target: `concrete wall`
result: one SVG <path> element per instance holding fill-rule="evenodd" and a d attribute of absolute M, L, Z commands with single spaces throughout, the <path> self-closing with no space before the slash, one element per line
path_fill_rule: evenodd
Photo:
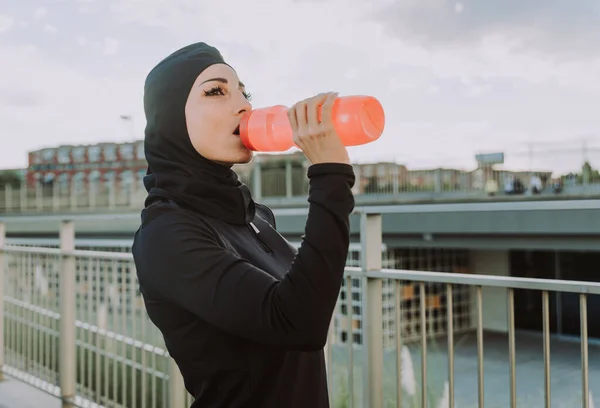
<path fill-rule="evenodd" d="M 507 289 L 501 288 L 497 288 L 483 287 L 482 291 L 483 319 L 483 326 L 484 330 L 500 332 L 508 332 L 508 327 L 507 311 L 508 303 Z M 499 250 L 497 251 L 471 251 L 470 256 L 471 270 L 473 274 L 504 276 L 510 276 L 509 250 Z M 477 301 L 474 289 L 473 291 L 472 308 L 473 327 L 476 327 L 477 317 Z"/>

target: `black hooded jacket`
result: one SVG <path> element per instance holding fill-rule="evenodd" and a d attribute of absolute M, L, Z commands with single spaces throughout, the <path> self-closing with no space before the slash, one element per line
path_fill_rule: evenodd
<path fill-rule="evenodd" d="M 144 183 L 149 193 L 142 214 L 142 223 L 135 235 L 133 251 L 140 287 L 149 317 L 163 334 L 168 351 L 180 368 L 187 389 L 195 398 L 192 408 L 329 408 L 323 348 L 340 288 L 349 245 L 349 216 L 354 207 L 353 194 L 354 174 L 351 165 L 332 163 L 309 166 L 309 210 L 302 242 L 297 252 L 277 231 L 273 214 L 267 207 L 254 203 L 247 188 L 230 168 L 204 159 L 192 147 L 185 125 L 184 105 L 193 82 L 207 66 L 224 62 L 217 49 L 198 42 L 173 53 L 154 68 L 146 80 L 144 101 L 147 123 L 144 147 L 149 167 Z"/>

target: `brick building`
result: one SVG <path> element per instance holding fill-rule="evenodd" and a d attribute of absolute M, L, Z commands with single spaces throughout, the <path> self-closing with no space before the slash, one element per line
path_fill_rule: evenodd
<path fill-rule="evenodd" d="M 140 180 L 145 174 L 147 166 L 144 153 L 143 141 L 121 143 L 102 143 L 90 145 L 63 145 L 29 152 L 27 174 L 26 178 L 28 186 L 32 187 L 39 183 L 43 185 L 54 185 L 56 182 L 61 190 L 68 190 L 72 184 L 78 191 L 86 189 L 92 183 L 101 186 L 114 182 L 118 188 L 127 188 L 136 180 Z"/>
<path fill-rule="evenodd" d="M 28 186 L 57 187 L 62 194 L 74 188 L 76 192 L 89 191 L 89 186 L 94 184 L 97 192 L 112 185 L 118 190 L 123 191 L 137 190 L 147 170 L 147 163 L 145 159 L 143 140 L 121 143 L 102 143 L 90 145 L 63 145 L 30 152 L 26 180 Z M 439 168 L 420 170 L 409 170 L 406 166 L 391 162 L 379 162 L 377 163 L 355 163 L 356 181 L 354 188 L 354 194 L 392 194 L 416 192 L 481 191 L 492 180 L 501 191 L 506 180 L 519 178 L 527 185 L 531 176 L 535 174 L 548 180 L 553 172 L 518 172 L 494 168 L 490 165 L 478 164 L 477 168 L 470 170 Z M 248 164 L 233 166 L 241 180 L 253 188 L 259 178 L 262 197 L 304 195 L 307 191 L 306 168 L 309 164 L 301 151 L 279 155 L 259 154 Z M 288 180 L 291 181 L 291 187 L 286 187 Z"/>

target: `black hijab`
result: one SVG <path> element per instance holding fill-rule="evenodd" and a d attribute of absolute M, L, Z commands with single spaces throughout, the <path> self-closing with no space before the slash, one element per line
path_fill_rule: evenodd
<path fill-rule="evenodd" d="M 225 63 L 223 57 L 217 49 L 204 43 L 195 43 L 180 49 L 164 59 L 151 71 L 146 79 L 144 91 L 144 107 L 147 124 L 145 131 L 145 154 L 148 165 L 147 174 L 144 178 L 144 185 L 149 194 L 145 202 L 146 206 L 160 199 L 171 199 L 183 207 L 235 224 L 248 224 L 254 217 L 255 207 L 248 187 L 239 181 L 235 172 L 228 166 L 216 163 L 201 156 L 192 145 L 186 126 L 185 107 L 192 86 L 200 73 L 213 64 Z"/>

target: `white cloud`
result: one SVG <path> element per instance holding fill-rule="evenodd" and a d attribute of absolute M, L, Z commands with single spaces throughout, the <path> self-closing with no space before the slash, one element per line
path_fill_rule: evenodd
<path fill-rule="evenodd" d="M 487 79 L 516 78 L 535 83 L 557 81 L 586 91 L 589 87 L 593 78 L 597 78 L 598 65 L 587 61 L 567 60 L 556 62 L 529 54 L 515 54 L 514 49 L 523 43 L 507 32 L 484 37 L 480 45 L 436 50 L 430 50 L 388 35 L 377 22 L 366 18 L 372 8 L 368 3 L 349 0 L 332 0 L 325 3 L 298 3 L 288 0 L 268 0 L 257 3 L 227 0 L 223 2 L 206 4 L 190 0 L 182 0 L 172 4 L 165 0 L 145 0 L 143 10 L 139 6 L 140 0 L 114 0 L 110 8 L 121 22 L 164 27 L 179 38 L 180 44 L 201 40 L 213 43 L 222 48 L 236 46 L 231 56 L 263 72 L 265 57 L 272 64 L 279 64 L 268 71 L 293 78 L 315 65 L 321 74 L 310 80 L 320 86 L 338 77 L 340 70 L 347 72 L 363 67 L 363 75 L 368 76 L 375 70 L 393 66 L 407 66 L 425 70 L 440 78 L 453 78 L 465 75 Z M 445 0 L 406 0 L 400 3 L 407 9 L 418 6 L 433 11 L 444 4 Z M 223 20 L 212 18 L 227 6 L 237 11 Z M 251 41 L 246 40 L 248 21 L 248 15 L 253 15 Z M 318 29 L 306 29 L 306 21 Z M 239 56 L 250 51 L 255 55 Z"/>
<path fill-rule="evenodd" d="M 201 2 L 194 0 L 110 0 L 111 20 L 98 20 L 107 31 L 75 31 L 66 24 L 60 28 L 79 44 L 99 51 L 86 62 L 95 67 L 95 75 L 76 70 L 67 56 L 59 63 L 34 50 L 0 50 L 11 62 L 0 71 L 0 122 L 22 146 L 0 150 L 0 163 L 23 161 L 25 149 L 46 145 L 128 139 L 130 135 L 117 118 L 122 112 L 133 113 L 140 138 L 144 124 L 141 93 L 145 76 L 154 63 L 176 49 L 191 42 L 204 41 L 217 46 L 236 69 L 253 94 L 255 107 L 291 103 L 322 91 L 335 90 L 343 94 L 365 94 L 377 96 L 386 109 L 386 131 L 377 143 L 350 149 L 353 158 L 360 161 L 396 159 L 417 167 L 447 165 L 463 167 L 471 165 L 475 151 L 513 150 L 528 141 L 542 145 L 549 139 L 571 140 L 582 133 L 597 134 L 600 124 L 596 106 L 600 95 L 600 59 L 593 52 L 585 60 L 578 58 L 551 59 L 544 53 L 525 52 L 530 32 L 504 29 L 485 35 L 478 41 L 435 47 L 414 40 L 413 31 L 404 38 L 386 30 L 382 22 L 369 17 L 374 7 L 401 5 L 406 13 L 417 9 L 435 15 L 438 8 L 445 6 L 455 22 L 473 18 L 475 3 L 433 0 L 376 1 L 340 0 L 304 2 L 284 0 Z M 118 38 L 135 46 L 135 41 L 144 41 L 141 54 L 131 55 L 121 52 Z M 144 31 L 143 37 L 126 37 L 120 29 L 129 32 L 138 28 Z M 96 6 L 99 2 L 75 0 L 76 5 Z M 8 80 L 11 68 L 23 76 Z M 549 164 L 562 161 L 545 155 Z M 224 17 L 223 10 L 236 10 Z M 19 67 L 34 67 L 30 73 Z M 513 2 L 503 7 L 520 7 Z M 526 164 L 526 160 L 514 164 L 522 167 Z M 110 60 L 101 55 L 116 55 Z"/>
<path fill-rule="evenodd" d="M 437 95 L 440 91 L 439 87 L 434 85 L 432 85 L 427 88 L 427 93 L 430 95 Z"/>
<path fill-rule="evenodd" d="M 115 0 L 110 8 L 120 22 L 164 29 L 179 40 L 173 48 L 195 41 L 206 41 L 220 47 L 238 70 L 254 95 L 255 106 L 280 103 L 288 104 L 317 92 L 332 89 L 345 93 L 364 93 L 377 96 L 386 108 L 388 117 L 384 137 L 377 143 L 352 149 L 357 157 L 397 156 L 409 152 L 426 157 L 433 143 L 445 147 L 437 151 L 440 157 L 472 157 L 473 150 L 482 147 L 506 149 L 529 140 L 544 140 L 549 137 L 568 138 L 585 129 L 600 127 L 600 120 L 594 118 L 587 94 L 600 96 L 600 63 L 569 58 L 555 60 L 531 53 L 515 53 L 516 48 L 524 46 L 525 33 L 502 30 L 486 36 L 480 42 L 432 49 L 387 32 L 379 21 L 368 18 L 375 6 L 371 3 L 348 0 L 300 3 L 287 0 L 268 0 L 256 3 L 227 0 L 218 4 L 181 0 L 174 7 L 165 0 L 146 0 L 142 11 L 137 0 Z M 407 0 L 393 3 L 407 11 L 421 9 L 426 16 L 449 3 L 445 0 Z M 464 17 L 471 12 L 463 2 L 453 3 L 451 11 Z M 214 19 L 224 9 L 236 9 L 228 18 Z M 468 84 L 455 87 L 462 77 L 469 78 Z M 550 111 L 556 111 L 558 116 L 552 120 L 548 119 Z M 474 122 L 486 125 L 473 129 L 469 124 Z M 428 125 L 414 129 L 412 123 L 423 123 Z M 436 143 L 441 137 L 450 144 Z M 307 20 L 314 29 L 307 29 Z"/>
<path fill-rule="evenodd" d="M 99 7 L 100 6 L 96 0 L 74 0 L 78 13 L 83 14 L 91 14 L 97 11 L 98 11 Z"/>
<path fill-rule="evenodd" d="M 47 15 L 47 9 L 43 7 L 38 7 L 34 12 L 34 19 L 36 20 L 40 20 L 46 17 Z"/>
<path fill-rule="evenodd" d="M 14 19 L 12 16 L 5 14 L 0 13 L 0 33 L 6 32 L 12 28 L 14 24 Z"/>
<path fill-rule="evenodd" d="M 114 38 L 108 37 L 104 39 L 103 48 L 104 46 L 104 52 L 103 50 L 104 55 L 106 55 L 110 56 L 114 55 L 118 52 L 119 48 L 119 41 Z"/>
<path fill-rule="evenodd" d="M 58 31 L 58 29 L 54 26 L 50 24 L 46 24 L 44 27 L 44 31 L 50 34 L 56 34 Z"/>
<path fill-rule="evenodd" d="M 2 167 L 24 166 L 26 162 L 26 152 L 46 146 L 52 146 L 64 143 L 93 143 L 99 141 L 124 140 L 130 136 L 127 129 L 123 129 L 118 116 L 123 112 L 132 112 L 138 119 L 141 114 L 139 104 L 143 82 L 141 75 L 134 77 L 112 78 L 85 74 L 63 62 L 48 60 L 43 53 L 34 46 L 24 47 L 9 47 L 0 45 L 0 55 L 7 57 L 0 66 L 0 119 L 3 134 L 10 135 L 12 142 L 10 148 L 0 150 L 0 162 Z"/>
<path fill-rule="evenodd" d="M 77 44 L 82 47 L 87 45 L 88 43 L 88 41 L 86 37 L 79 35 L 77 35 L 75 41 L 76 39 Z"/>
<path fill-rule="evenodd" d="M 490 84 L 485 84 L 481 85 L 470 85 L 467 90 L 467 95 L 471 97 L 478 97 L 490 92 L 493 90 L 493 86 Z"/>
<path fill-rule="evenodd" d="M 374 13 L 366 13 L 366 18 L 372 18 L 385 25 L 388 33 L 405 41 L 432 49 L 446 49 L 452 47 L 479 45 L 486 37 L 502 35 L 519 39 L 521 43 L 519 49 L 512 50 L 524 53 L 539 53 L 558 60 L 566 57 L 570 58 L 587 59 L 591 54 L 596 56 L 600 49 L 600 26 L 598 22 L 600 11 L 597 0 L 575 0 L 565 1 L 529 0 L 525 2 L 517 0 L 506 0 L 499 3 L 497 0 L 480 0 L 468 2 L 456 2 L 444 0 L 404 0 L 373 8 Z"/>

